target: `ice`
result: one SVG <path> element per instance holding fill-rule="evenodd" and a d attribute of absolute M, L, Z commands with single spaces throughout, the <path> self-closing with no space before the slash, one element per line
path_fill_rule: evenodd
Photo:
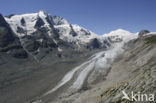
<path fill-rule="evenodd" d="M 51 90 L 44 94 L 45 95 L 47 95 L 55 91 L 70 81 L 74 75 L 76 71 L 79 71 L 77 70 L 82 69 L 80 68 L 86 64 L 88 63 L 86 62 L 77 67 L 72 70 L 65 75 L 58 85 Z"/>

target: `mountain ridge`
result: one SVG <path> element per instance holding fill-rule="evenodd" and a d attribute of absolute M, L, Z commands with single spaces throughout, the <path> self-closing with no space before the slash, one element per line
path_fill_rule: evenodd
<path fill-rule="evenodd" d="M 126 36 L 128 38 L 133 34 L 125 30 L 120 29 L 110 32 L 107 37 L 106 34 L 102 36 L 100 36 L 80 26 L 74 24 L 70 24 L 67 20 L 62 17 L 58 16 L 52 16 L 44 11 L 40 11 L 37 13 L 30 13 L 18 15 L 13 15 L 9 17 L 5 17 L 5 19 L 8 23 L 18 38 L 20 39 L 21 43 L 29 55 L 30 54 L 36 58 L 41 58 L 47 55 L 45 54 L 47 53 L 38 53 L 47 50 L 48 51 L 52 48 L 57 48 L 59 52 L 64 50 L 61 46 L 66 45 L 78 50 L 89 49 L 105 49 L 111 46 L 111 44 L 122 41 L 123 38 L 124 40 Z M 116 35 L 111 35 L 114 31 Z M 63 44 L 59 45 L 61 42 L 65 42 Z"/>

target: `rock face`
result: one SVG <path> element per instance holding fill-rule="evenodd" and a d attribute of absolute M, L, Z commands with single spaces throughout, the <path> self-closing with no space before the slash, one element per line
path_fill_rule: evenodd
<path fill-rule="evenodd" d="M 39 17 L 38 16 L 35 26 L 35 28 L 39 28 L 45 24 L 43 20 Z"/>
<path fill-rule="evenodd" d="M 12 31 L 8 24 L 5 20 L 1 14 L 0 16 L 0 52 L 7 52 L 13 56 L 13 57 L 20 58 L 24 58 L 28 57 L 28 56 L 26 52 L 21 45 L 19 40 Z"/>
<path fill-rule="evenodd" d="M 13 33 L 10 28 L 9 26 L 1 14 L 0 15 L 0 47 L 4 47 L 8 45 L 16 39 L 13 37 Z"/>
<path fill-rule="evenodd" d="M 146 34 L 151 32 L 147 30 L 141 30 L 138 35 L 140 36 L 138 37 L 141 37 Z"/>
<path fill-rule="evenodd" d="M 95 39 L 92 39 L 88 45 L 88 48 L 92 48 L 93 49 L 97 48 L 101 48 L 101 46 L 100 42 L 97 38 L 93 38 Z"/>

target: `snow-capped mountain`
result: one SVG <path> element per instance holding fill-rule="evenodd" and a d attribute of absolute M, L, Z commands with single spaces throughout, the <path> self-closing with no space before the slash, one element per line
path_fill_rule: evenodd
<path fill-rule="evenodd" d="M 10 25 L 13 30 L 17 36 L 22 37 L 26 35 L 31 35 L 39 29 L 37 28 L 42 28 L 44 27 L 48 33 L 47 36 L 51 37 L 53 34 L 53 29 L 56 29 L 58 32 L 60 36 L 60 39 L 66 40 L 70 42 L 78 41 L 82 42 L 86 42 L 90 39 L 96 37 L 96 34 L 85 29 L 77 25 L 73 25 L 68 22 L 68 21 L 61 17 L 57 16 L 51 16 L 47 13 L 43 11 L 39 11 L 38 13 L 34 13 L 18 15 L 14 15 L 8 18 L 9 17 L 5 17 L 6 20 Z"/>
<path fill-rule="evenodd" d="M 37 27 L 41 27 L 43 26 L 48 28 L 48 30 L 51 30 L 51 26 L 53 26 L 49 24 L 53 23 L 48 19 L 50 19 L 49 15 L 43 11 L 39 11 L 38 13 L 33 13 L 18 15 L 14 15 L 8 18 L 9 17 L 5 17 L 6 21 L 8 22 L 12 29 L 16 34 L 17 35 L 20 37 L 26 35 L 30 35 L 36 31 L 37 29 Z M 50 31 L 49 33 L 49 37 L 51 35 Z"/>
<path fill-rule="evenodd" d="M 52 49 L 58 51 L 59 53 L 66 50 L 67 47 L 74 50 L 79 50 L 83 51 L 86 49 L 90 50 L 97 49 L 107 49 L 116 43 L 127 41 L 133 38 L 132 33 L 129 32 L 125 30 L 120 29 L 116 30 L 104 35 L 100 36 L 96 34 L 91 31 L 84 28 L 78 25 L 74 24 L 69 24 L 71 23 L 62 17 L 58 16 L 52 16 L 44 11 L 40 11 L 37 13 L 29 13 L 25 14 L 17 15 L 6 16 L 5 19 L 7 23 L 8 23 L 15 34 L 19 39 L 23 47 L 29 55 L 33 56 L 35 58 L 41 58 L 48 54 L 45 52 L 51 52 Z"/>
<path fill-rule="evenodd" d="M 111 38 L 112 41 L 120 41 L 118 42 L 122 41 L 120 40 L 127 41 L 131 39 L 135 38 L 139 35 L 136 35 L 139 33 L 131 33 L 128 31 L 121 29 L 116 29 L 118 30 L 111 31 L 111 32 L 107 34 L 103 34 L 102 37 L 103 38 Z"/>
<path fill-rule="evenodd" d="M 110 41 L 114 41 L 115 39 L 119 41 L 121 39 L 125 37 L 127 37 L 132 34 L 131 33 L 127 31 L 121 29 L 114 31 L 113 31 L 108 34 L 104 34 L 103 36 L 99 36 L 96 34 L 84 28 L 74 24 L 70 24 L 67 20 L 59 16 L 52 16 L 49 14 L 43 11 L 39 11 L 38 13 L 34 13 L 18 15 L 14 15 L 9 17 L 5 17 L 6 21 L 8 22 L 12 29 L 19 38 L 20 36 L 20 38 L 27 35 L 31 36 L 35 34 L 36 32 L 40 31 L 44 32 L 44 36 L 52 38 L 51 37 L 54 35 L 58 37 L 62 40 L 68 42 L 72 42 L 78 45 L 78 46 L 83 45 L 88 43 L 93 39 L 97 38 L 99 42 L 103 44 L 103 42 Z M 38 41 L 42 41 L 43 38 L 39 38 Z M 108 40 L 106 39 L 107 37 L 108 39 Z"/>
<path fill-rule="evenodd" d="M 85 43 L 89 42 L 89 40 L 97 37 L 98 36 L 94 33 L 84 28 L 74 24 L 64 24 L 62 25 L 55 25 L 54 27 L 59 31 L 60 37 L 62 40 L 65 40 L 69 42 L 76 42 Z"/>

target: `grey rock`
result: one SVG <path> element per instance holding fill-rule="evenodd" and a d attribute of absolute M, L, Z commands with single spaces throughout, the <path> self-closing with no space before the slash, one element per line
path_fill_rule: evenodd
<path fill-rule="evenodd" d="M 16 37 L 14 33 L 13 33 L 11 29 L 1 14 L 0 17 L 0 52 L 4 52 L 8 53 L 14 57 L 17 58 L 27 58 L 28 56 L 26 52 L 23 48 L 18 37 Z"/>
<path fill-rule="evenodd" d="M 140 36 L 138 37 L 141 37 L 146 34 L 151 32 L 147 30 L 141 30 L 138 35 Z"/>

